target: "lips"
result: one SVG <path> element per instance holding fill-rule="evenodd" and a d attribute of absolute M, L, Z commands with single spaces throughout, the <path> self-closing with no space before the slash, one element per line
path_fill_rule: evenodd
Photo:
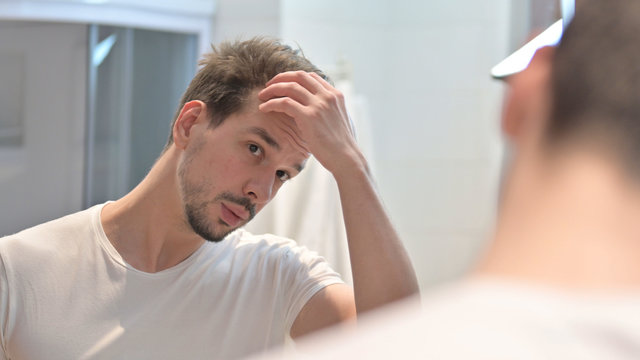
<path fill-rule="evenodd" d="M 221 217 L 224 222 L 231 227 L 236 227 L 242 222 L 247 219 L 249 215 L 246 210 L 240 208 L 236 208 L 232 206 L 229 206 L 224 203 L 221 203 Z"/>

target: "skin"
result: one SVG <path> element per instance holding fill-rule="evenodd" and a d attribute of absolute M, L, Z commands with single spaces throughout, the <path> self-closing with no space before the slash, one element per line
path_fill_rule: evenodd
<path fill-rule="evenodd" d="M 358 148 L 350 128 L 342 94 L 317 75 L 299 71 L 279 74 L 262 88 L 252 92 L 244 109 L 230 116 L 219 127 L 209 128 L 210 113 L 205 104 L 199 101 L 187 102 L 181 111 L 172 130 L 174 142 L 158 160 L 144 180 L 126 196 L 104 207 L 101 218 L 106 235 L 125 261 L 142 271 L 155 272 L 175 266 L 199 248 L 206 239 L 216 240 L 245 223 L 274 197 L 284 181 L 298 174 L 311 153 L 335 176 L 340 193 L 351 258 L 354 288 L 341 284 L 330 285 L 314 295 L 301 310 L 289 333 L 295 338 L 339 322 L 352 322 L 357 314 L 418 293 L 415 274 L 405 251 L 383 208 L 368 170 L 366 160 Z"/>
<path fill-rule="evenodd" d="M 640 188 L 625 170 L 625 166 L 614 153 L 617 143 L 594 138 L 567 140 L 560 146 L 550 148 L 544 140 L 544 129 L 549 119 L 551 66 L 553 59 L 553 48 L 540 49 L 527 69 L 508 80 L 510 87 L 503 118 L 503 131 L 513 145 L 515 155 L 506 178 L 494 240 L 486 255 L 473 274 L 507 278 L 517 281 L 580 291 L 620 291 L 637 290 L 640 285 L 640 269 L 638 265 L 640 226 L 637 220 L 640 215 Z"/>
<path fill-rule="evenodd" d="M 233 115 L 213 131 L 196 132 L 193 140 L 194 146 L 188 147 L 183 160 L 178 166 L 179 184 L 188 220 L 192 224 L 199 223 L 203 229 L 197 233 L 204 238 L 219 241 L 229 232 L 245 224 L 273 198 L 283 183 L 298 174 L 302 169 L 309 155 L 305 149 L 298 146 L 288 138 L 296 135 L 291 128 L 291 121 L 280 114 L 266 114 L 258 111 L 255 99 L 245 111 Z M 204 107 L 202 103 L 196 102 L 187 106 Z M 209 169 L 218 169 L 214 173 Z M 192 127 L 189 131 L 197 130 Z"/>

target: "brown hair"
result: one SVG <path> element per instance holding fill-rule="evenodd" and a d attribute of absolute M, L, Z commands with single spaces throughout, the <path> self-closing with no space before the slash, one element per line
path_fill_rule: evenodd
<path fill-rule="evenodd" d="M 242 109 L 251 91 L 264 86 L 271 78 L 282 72 L 299 70 L 316 73 L 328 81 L 327 76 L 310 62 L 302 53 L 300 49 L 294 49 L 276 40 L 260 37 L 255 37 L 245 41 L 225 42 L 216 47 L 212 45 L 212 52 L 204 55 L 199 64 L 201 68 L 194 77 L 183 95 L 173 121 L 165 151 L 173 142 L 172 128 L 184 104 L 193 100 L 199 100 L 204 102 L 211 114 L 210 125 L 214 127 L 218 126 L 230 115 Z"/>
<path fill-rule="evenodd" d="M 568 139 L 586 139 L 598 142 L 604 141 L 609 150 L 615 151 L 634 172 L 640 172 L 640 92 L 640 1 L 630 0 L 583 0 L 577 4 L 574 18 L 565 31 L 562 39 L 556 50 L 552 72 L 552 84 L 553 102 L 551 110 L 551 116 L 546 135 L 551 145 L 561 143 Z"/>

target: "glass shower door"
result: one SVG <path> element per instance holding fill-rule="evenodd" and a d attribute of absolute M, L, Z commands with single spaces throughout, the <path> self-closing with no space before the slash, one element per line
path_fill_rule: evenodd
<path fill-rule="evenodd" d="M 85 181 L 85 207 L 121 197 L 142 180 L 160 153 L 168 137 L 170 126 L 181 96 L 196 71 L 197 55 L 197 35 L 107 26 L 91 25 L 89 32 L 89 59 L 87 145 L 87 155 Z"/>

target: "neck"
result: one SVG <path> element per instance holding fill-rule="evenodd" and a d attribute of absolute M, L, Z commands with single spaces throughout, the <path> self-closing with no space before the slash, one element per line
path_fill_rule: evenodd
<path fill-rule="evenodd" d="M 640 288 L 640 198 L 640 188 L 622 172 L 615 162 L 609 159 L 581 153 L 569 153 L 555 158 L 550 165 L 525 167 L 515 166 L 506 187 L 493 243 L 477 272 L 481 274 L 495 275 L 565 288 L 598 290 L 632 288 Z"/>
<path fill-rule="evenodd" d="M 176 265 L 185 259 L 201 246 L 204 240 L 192 232 L 185 220 L 176 182 L 176 154 L 171 149 L 162 155 L 142 182 L 124 197 L 104 207 L 100 217 L 108 239 L 127 263 L 140 270 L 147 272 L 157 272 Z"/>

